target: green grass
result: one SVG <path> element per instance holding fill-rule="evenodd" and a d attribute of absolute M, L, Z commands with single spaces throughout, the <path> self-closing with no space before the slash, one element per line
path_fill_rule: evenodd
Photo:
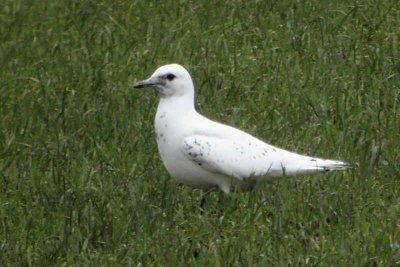
<path fill-rule="evenodd" d="M 332 266 L 400 266 L 400 4 L 397 0 L 338 1 L 168 1 L 22 1 L 3 0 L 0 7 L 0 266 L 148 266 L 264 266 L 309 265 Z M 197 90 L 197 108 L 206 116 L 245 130 L 272 144 L 310 155 L 345 160 L 355 165 L 353 171 L 263 183 L 250 193 L 235 193 L 228 197 L 215 193 L 211 194 L 202 214 L 197 205 L 202 192 L 177 184 L 166 172 L 158 155 L 153 128 L 153 119 L 158 101 L 156 94 L 150 91 L 132 91 L 129 86 L 135 81 L 146 78 L 159 66 L 171 62 L 181 63 L 191 71 Z"/>

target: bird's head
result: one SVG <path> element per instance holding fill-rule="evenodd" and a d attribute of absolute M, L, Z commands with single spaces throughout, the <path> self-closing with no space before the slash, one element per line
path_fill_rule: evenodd
<path fill-rule="evenodd" d="M 170 64 L 159 67 L 149 78 L 133 85 L 133 88 L 140 88 L 149 87 L 153 88 L 163 97 L 179 96 L 189 94 L 193 94 L 194 89 L 192 80 L 190 75 L 186 69 L 180 65 L 176 64 Z"/>

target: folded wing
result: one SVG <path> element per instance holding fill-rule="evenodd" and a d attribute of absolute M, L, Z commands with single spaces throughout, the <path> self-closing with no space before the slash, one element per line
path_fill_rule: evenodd
<path fill-rule="evenodd" d="M 338 170 L 345 170 L 349 168 L 349 164 L 341 161 L 327 160 L 305 156 L 290 152 L 267 144 L 256 138 L 249 136 L 245 136 L 240 139 L 225 139 L 201 135 L 192 135 L 184 139 L 180 150 L 185 154 L 188 159 L 211 172 L 218 173 L 228 176 L 234 177 L 241 180 L 252 177 L 264 176 L 268 178 L 278 178 L 284 176 L 293 176 Z"/>

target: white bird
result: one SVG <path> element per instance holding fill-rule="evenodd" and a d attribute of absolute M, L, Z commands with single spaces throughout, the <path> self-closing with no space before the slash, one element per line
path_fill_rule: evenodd
<path fill-rule="evenodd" d="M 151 87 L 157 91 L 161 98 L 157 110 L 155 120 L 155 128 L 159 153 L 168 172 L 181 183 L 205 190 L 209 190 L 217 186 L 227 194 L 235 187 L 245 189 L 250 187 L 263 178 L 270 180 L 282 177 L 293 176 L 348 169 L 350 164 L 341 161 L 327 160 L 301 155 L 272 146 L 240 130 L 211 120 L 203 116 L 196 111 L 194 103 L 195 92 L 191 76 L 185 68 L 177 64 L 170 64 L 158 68 L 149 79 L 139 82 L 132 87 L 136 88 Z"/>

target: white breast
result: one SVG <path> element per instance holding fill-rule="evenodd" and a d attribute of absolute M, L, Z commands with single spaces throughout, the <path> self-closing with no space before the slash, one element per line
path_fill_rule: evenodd
<path fill-rule="evenodd" d="M 196 128 L 196 123 L 198 123 L 200 118 L 196 117 L 200 115 L 195 110 L 186 112 L 181 112 L 170 108 L 171 104 L 166 105 L 161 101 L 158 107 L 155 119 L 155 127 L 158 149 L 163 163 L 170 174 L 172 176 L 180 182 L 200 189 L 205 189 L 205 190 L 217 185 L 221 186 L 222 183 L 226 183 L 226 181 L 231 179 L 215 173 L 212 173 L 199 166 L 194 162 L 185 156 L 182 152 L 180 148 L 185 137 L 192 135 Z"/>

